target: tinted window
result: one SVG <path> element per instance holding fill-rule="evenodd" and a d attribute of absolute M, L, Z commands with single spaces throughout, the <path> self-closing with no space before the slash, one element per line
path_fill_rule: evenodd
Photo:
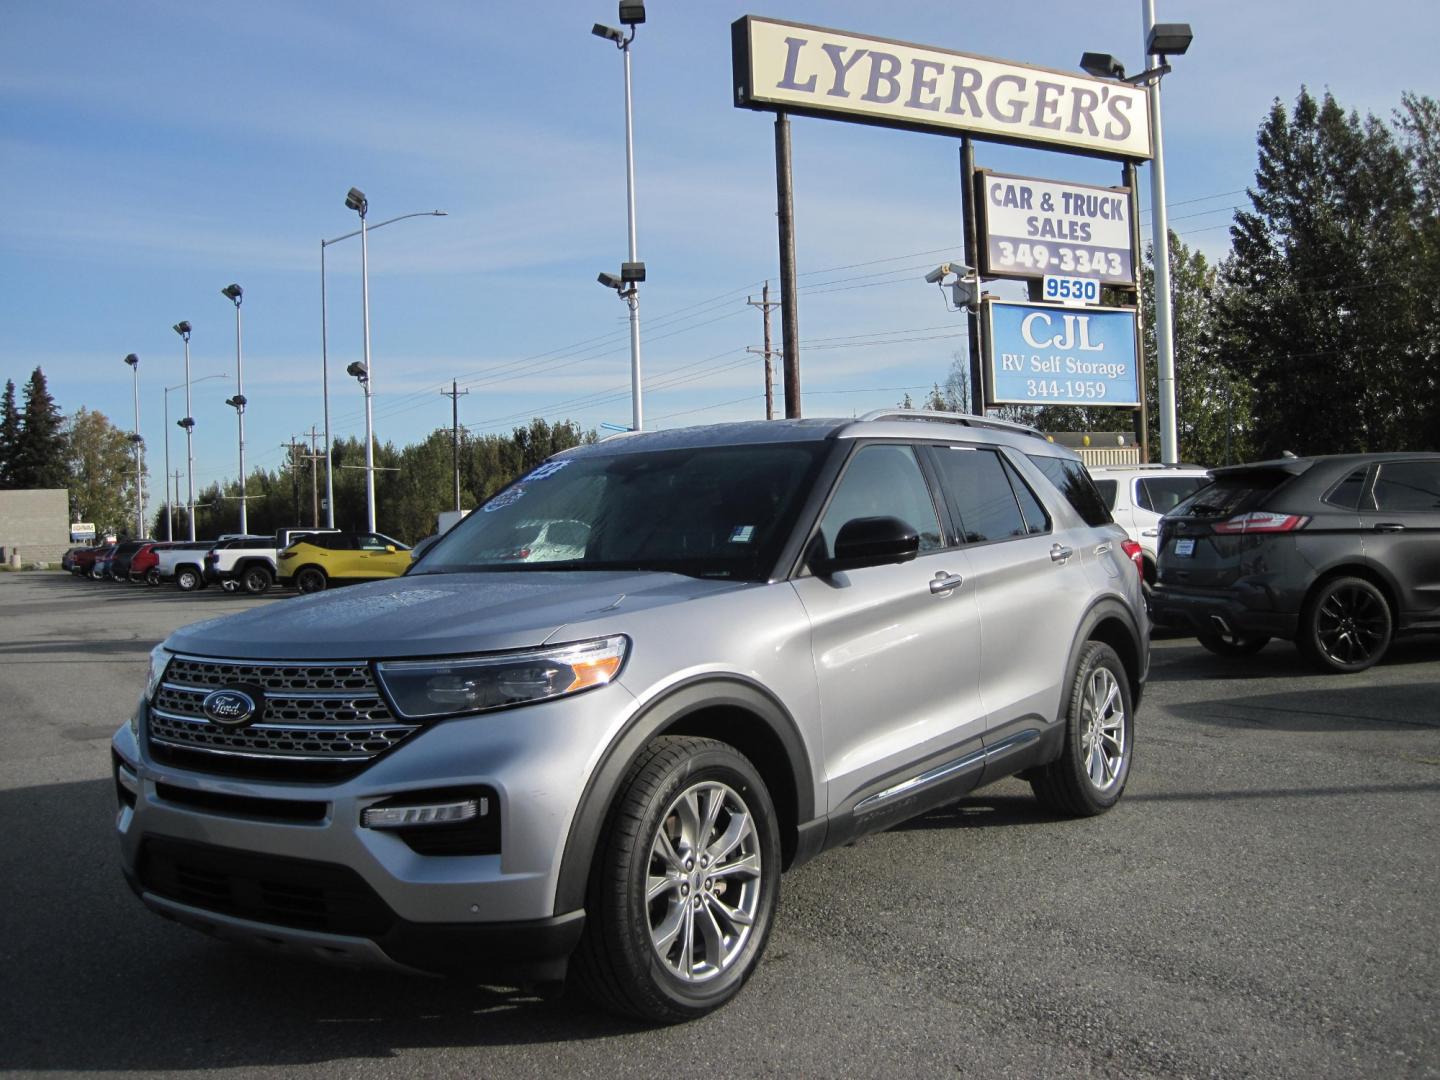
<path fill-rule="evenodd" d="M 1172 512 L 1172 516 L 1190 516 L 1209 519 L 1230 517 L 1238 513 L 1257 507 L 1270 494 L 1292 478 L 1291 474 L 1278 470 L 1261 468 L 1217 476 L 1215 481 L 1178 504 Z"/>
<path fill-rule="evenodd" d="M 888 516 L 900 519 L 920 534 L 920 553 L 936 550 L 942 545 L 938 518 L 929 489 L 912 448 L 898 445 L 872 445 L 860 448 L 849 463 L 821 523 L 820 541 L 825 558 L 832 556 L 835 537 L 844 524 L 856 518 Z"/>
<path fill-rule="evenodd" d="M 1205 477 L 1162 475 L 1141 478 L 1138 482 L 1139 496 L 1138 501 L 1142 507 L 1155 513 L 1163 515 L 1209 482 Z"/>
<path fill-rule="evenodd" d="M 651 570 L 746 580 L 766 580 L 796 522 L 802 501 L 830 444 L 820 442 L 713 446 L 641 451 L 623 449 L 552 459 L 510 485 L 444 535 L 427 552 L 418 574 L 484 570 Z M 556 536 L 541 528 L 563 524 Z"/>
<path fill-rule="evenodd" d="M 1360 509 L 1360 501 L 1363 494 L 1368 468 L 1363 466 L 1352 471 L 1325 495 L 1324 501 L 1340 507 L 1355 510 Z"/>
<path fill-rule="evenodd" d="M 998 454 L 991 450 L 960 447 L 944 447 L 936 451 L 942 482 L 959 516 L 963 539 L 968 543 L 980 543 L 1027 535 L 1029 529 Z"/>
<path fill-rule="evenodd" d="M 1108 509 L 1113 511 L 1115 506 L 1118 484 L 1116 480 L 1110 479 L 1100 479 L 1095 481 L 1095 485 Z"/>
<path fill-rule="evenodd" d="M 1088 525 L 1095 526 L 1111 523 L 1112 519 L 1106 504 L 1088 473 L 1080 462 L 1064 458 L 1036 455 L 1029 455 L 1030 459 L 1052 483 Z"/>
<path fill-rule="evenodd" d="M 1033 491 L 1018 473 L 1010 462 L 1004 461 L 1004 469 L 1019 502 L 1030 533 L 1034 534 L 1048 532 L 1051 524 L 1049 514 Z"/>
<path fill-rule="evenodd" d="M 1402 511 L 1440 511 L 1440 462 L 1409 461 L 1405 462 L 1388 462 L 1381 465 L 1374 489 L 1374 499 L 1378 509 Z"/>

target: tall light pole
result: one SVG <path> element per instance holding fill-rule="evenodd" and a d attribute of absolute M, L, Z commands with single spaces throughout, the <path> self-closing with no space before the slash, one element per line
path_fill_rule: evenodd
<path fill-rule="evenodd" d="M 241 533 L 248 533 L 244 425 L 244 416 L 247 400 L 243 394 L 243 360 L 241 330 L 241 306 L 244 290 L 237 284 L 233 283 L 221 290 L 221 294 L 232 301 L 235 307 L 236 323 L 237 390 L 234 396 L 225 402 L 236 410 L 238 431 L 240 490 L 240 504 L 239 527 Z"/>
<path fill-rule="evenodd" d="M 373 495 L 373 480 L 374 468 L 370 451 L 373 443 L 373 427 L 372 394 L 370 384 L 368 366 L 358 361 L 348 365 L 346 371 L 360 383 L 365 397 L 365 431 L 367 452 L 366 461 L 368 532 L 376 532 Z"/>
<path fill-rule="evenodd" d="M 192 327 L 190 323 L 183 320 L 172 327 L 184 340 L 186 402 L 186 416 L 176 423 L 186 431 L 187 461 L 187 504 L 188 538 L 192 543 L 196 539 L 193 474 L 194 474 L 193 431 L 195 422 L 192 415 L 190 364 L 190 351 L 189 346 Z"/>
<path fill-rule="evenodd" d="M 142 539 L 146 534 L 144 522 L 143 451 L 140 430 L 140 412 L 138 386 L 138 373 L 139 359 L 136 354 L 132 353 L 124 357 L 124 362 L 132 369 L 134 406 L 134 428 L 130 439 L 134 445 L 136 464 L 136 526 L 135 539 Z"/>
<path fill-rule="evenodd" d="M 373 451 L 374 447 L 373 424 L 371 401 L 373 394 L 373 377 L 370 348 L 370 328 L 368 294 L 368 238 L 366 220 L 368 209 L 368 201 L 364 193 L 353 186 L 347 193 L 345 205 L 359 214 L 361 225 L 363 337 L 363 366 L 366 373 L 364 384 L 366 395 L 366 448 L 365 459 L 368 531 L 374 533 L 376 528 Z"/>
<path fill-rule="evenodd" d="M 170 465 L 168 423 L 168 393 L 183 388 L 188 389 L 189 383 L 180 383 L 163 389 L 165 438 L 164 445 L 166 480 L 166 541 L 173 541 L 173 505 L 170 493 Z M 230 376 L 223 374 L 212 374 L 193 381 L 197 383 L 213 379 L 225 379 Z"/>
<path fill-rule="evenodd" d="M 326 247 L 361 234 L 361 230 L 354 230 L 332 239 L 320 241 L 321 290 L 322 308 L 322 387 L 324 418 L 326 498 L 326 528 L 334 528 L 334 502 L 328 398 L 328 323 L 326 299 Z M 415 212 L 400 215 L 367 227 L 372 231 L 401 220 L 425 216 L 448 216 L 447 211 L 438 210 Z"/>
<path fill-rule="evenodd" d="M 626 151 L 627 206 L 628 220 L 628 260 L 621 266 L 620 285 L 612 285 L 604 279 L 611 275 L 601 275 L 601 284 L 616 288 L 617 294 L 627 302 L 629 310 L 632 380 L 632 430 L 642 430 L 643 422 L 638 285 L 645 280 L 645 265 L 638 260 L 635 199 L 630 45 L 634 42 L 637 26 L 645 22 L 645 8 L 642 0 L 618 0 L 618 18 L 622 25 L 630 27 L 628 37 L 622 31 L 600 24 L 592 26 L 592 34 L 614 43 L 623 54 Z"/>

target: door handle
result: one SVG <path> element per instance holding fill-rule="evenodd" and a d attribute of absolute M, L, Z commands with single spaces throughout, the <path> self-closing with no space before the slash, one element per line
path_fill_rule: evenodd
<path fill-rule="evenodd" d="M 1395 522 L 1377 523 L 1374 527 L 1375 531 L 1382 532 L 1400 532 L 1405 531 L 1406 527 L 1404 524 Z"/>
<path fill-rule="evenodd" d="M 1053 545 L 1050 551 L 1050 557 L 1053 562 L 1064 562 L 1070 558 L 1073 554 L 1074 549 L 1058 544 Z"/>
<path fill-rule="evenodd" d="M 952 575 L 939 571 L 929 583 L 930 593 L 935 594 L 947 593 L 963 584 L 963 577 L 959 575 Z"/>
<path fill-rule="evenodd" d="M 1158 527 L 1143 530 L 1141 535 L 1150 538 L 1158 537 L 1159 533 Z"/>
<path fill-rule="evenodd" d="M 1111 543 L 1106 542 L 1097 546 L 1094 551 L 1094 555 L 1098 557 L 1108 554 L 1112 549 Z"/>

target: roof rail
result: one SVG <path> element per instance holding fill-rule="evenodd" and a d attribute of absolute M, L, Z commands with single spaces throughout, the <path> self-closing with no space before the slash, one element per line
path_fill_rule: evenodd
<path fill-rule="evenodd" d="M 911 421 L 932 421 L 1032 436 L 1048 442 L 1048 438 L 1039 430 L 1029 425 L 965 414 L 937 410 L 895 409 L 876 409 L 857 418 L 861 422 L 888 420 Z"/>

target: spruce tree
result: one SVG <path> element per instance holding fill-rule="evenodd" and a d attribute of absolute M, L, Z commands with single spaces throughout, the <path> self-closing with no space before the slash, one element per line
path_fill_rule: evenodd
<path fill-rule="evenodd" d="M 66 456 L 66 442 L 62 426 L 62 416 L 48 390 L 43 371 L 37 366 L 25 388 L 20 431 L 13 460 L 14 487 L 25 489 L 67 488 L 68 470 Z"/>
<path fill-rule="evenodd" d="M 7 380 L 2 400 L 0 400 L 0 488 L 14 488 L 14 460 L 21 432 L 21 420 L 16 404 L 15 386 L 13 380 Z"/>

